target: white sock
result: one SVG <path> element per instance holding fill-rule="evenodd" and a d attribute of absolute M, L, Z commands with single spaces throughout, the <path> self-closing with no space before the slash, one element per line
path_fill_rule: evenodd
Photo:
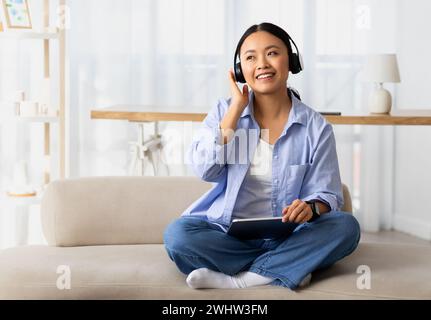
<path fill-rule="evenodd" d="M 226 275 L 220 272 L 218 272 L 205 268 L 200 268 L 191 272 L 187 277 L 186 281 L 189 287 L 194 289 L 205 288 L 237 288 L 237 287 L 231 276 Z"/>
<path fill-rule="evenodd" d="M 247 287 L 263 285 L 268 284 L 274 280 L 271 278 L 265 277 L 255 273 L 251 272 L 242 272 L 234 276 L 231 276 L 205 268 L 201 268 L 193 271 L 189 274 L 186 280 L 188 286 L 194 289 L 203 288 L 243 288 Z"/>
<path fill-rule="evenodd" d="M 246 272 L 242 272 L 232 277 L 238 288 L 243 288 L 257 286 L 266 285 L 274 281 L 274 279 L 272 278 L 266 277 L 253 272 L 247 271 Z"/>

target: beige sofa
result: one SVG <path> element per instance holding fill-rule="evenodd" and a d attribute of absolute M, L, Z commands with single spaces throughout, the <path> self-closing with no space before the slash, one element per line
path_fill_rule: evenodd
<path fill-rule="evenodd" d="M 42 216 L 43 230 L 49 246 L 25 246 L 0 251 L 0 298 L 5 299 L 342 299 L 431 298 L 430 246 L 421 246 L 367 243 L 361 242 L 356 251 L 327 270 L 314 273 L 310 285 L 295 292 L 283 287 L 266 286 L 234 290 L 208 289 L 195 291 L 186 286 L 185 277 L 168 258 L 162 243 L 163 230 L 169 222 L 178 217 L 185 208 L 212 186 L 191 177 L 102 177 L 51 182 L 42 202 Z M 371 269 L 370 288 L 365 280 L 362 265 Z M 345 188 L 346 210 L 351 210 L 350 197 Z"/>

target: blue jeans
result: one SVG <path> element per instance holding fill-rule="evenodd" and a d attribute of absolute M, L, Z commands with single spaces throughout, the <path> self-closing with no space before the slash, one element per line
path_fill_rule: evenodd
<path fill-rule="evenodd" d="M 360 239 L 360 227 L 356 219 L 349 213 L 332 211 L 323 215 L 313 222 L 299 225 L 290 236 L 286 238 L 272 239 L 240 240 L 227 234 L 220 228 L 201 217 L 185 216 L 173 221 L 166 229 L 164 233 L 164 244 L 170 258 L 185 275 L 199 268 L 206 268 L 229 275 L 234 275 L 242 271 L 249 271 L 275 279 L 271 284 L 295 289 L 304 277 L 316 270 L 326 268 L 353 252 L 356 248 Z"/>

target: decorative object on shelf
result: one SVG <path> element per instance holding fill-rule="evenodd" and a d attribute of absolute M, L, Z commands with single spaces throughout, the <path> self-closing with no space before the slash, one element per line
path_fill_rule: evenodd
<path fill-rule="evenodd" d="M 20 116 L 25 117 L 31 117 L 38 116 L 39 114 L 39 103 L 35 101 L 24 101 L 20 103 L 19 114 Z"/>
<path fill-rule="evenodd" d="M 51 101 L 51 97 L 50 78 L 46 77 L 40 83 L 40 85 L 37 91 L 39 93 L 35 101 L 26 100 L 26 95 L 23 90 L 19 90 L 14 93 L 14 97 L 13 101 L 15 110 L 15 115 L 25 118 L 36 118 L 40 120 L 44 118 L 53 118 L 58 117 L 58 110 L 53 107 Z"/>
<path fill-rule="evenodd" d="M 4 15 L 6 19 L 7 27 L 11 29 L 32 29 L 32 26 L 30 14 L 28 0 L 2 0 L 3 4 L 4 11 Z"/>
<path fill-rule="evenodd" d="M 37 192 L 34 187 L 30 186 L 28 182 L 28 178 L 27 163 L 24 161 L 20 161 L 14 165 L 13 176 L 13 185 L 7 189 L 7 196 L 20 197 L 29 197 L 36 196 Z"/>
<path fill-rule="evenodd" d="M 389 114 L 392 106 L 392 100 L 390 92 L 383 87 L 383 83 L 388 82 L 398 83 L 401 81 L 398 66 L 396 54 L 378 54 L 376 55 L 370 55 L 364 69 L 364 80 L 367 81 L 376 83 L 376 87 L 369 97 L 369 111 L 372 113 Z"/>

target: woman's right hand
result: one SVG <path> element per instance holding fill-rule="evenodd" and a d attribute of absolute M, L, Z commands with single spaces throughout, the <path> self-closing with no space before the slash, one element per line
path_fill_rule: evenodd
<path fill-rule="evenodd" d="M 248 86 L 246 83 L 243 87 L 241 92 L 235 80 L 233 69 L 229 69 L 229 79 L 231 91 L 232 98 L 231 102 L 231 106 L 238 108 L 241 112 L 245 109 L 249 102 L 249 96 L 248 98 L 249 92 Z"/>

